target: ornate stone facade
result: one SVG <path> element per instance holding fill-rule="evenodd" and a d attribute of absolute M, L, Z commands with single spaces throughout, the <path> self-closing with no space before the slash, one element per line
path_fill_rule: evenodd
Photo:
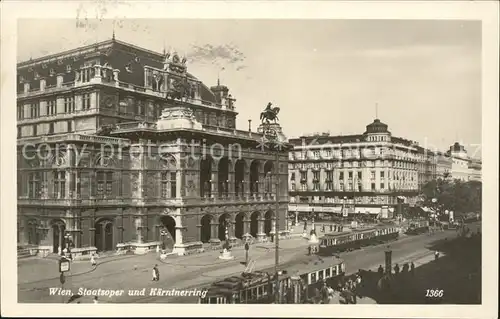
<path fill-rule="evenodd" d="M 227 230 L 232 243 L 266 240 L 278 230 L 285 237 L 287 229 L 288 190 L 286 181 L 288 156 L 284 151 L 279 154 L 279 172 L 275 166 L 275 152 L 259 148 L 262 135 L 257 132 L 236 130 L 234 126 L 236 114 L 233 100 L 226 87 L 218 85 L 209 89 L 186 71 L 184 60 L 175 55 L 154 54 L 119 41 L 112 40 L 97 44 L 92 55 L 74 55 L 76 51 L 87 52 L 87 47 L 63 53 L 52 59 L 79 75 L 58 81 L 52 86 L 25 90 L 20 84 L 18 95 L 18 244 L 38 246 L 40 254 L 60 253 L 61 247 L 70 247 L 75 257 L 97 251 L 120 251 L 133 250 L 137 253 L 145 253 L 159 246 L 183 254 L 209 247 L 219 247 Z M 38 80 L 29 78 L 30 70 L 47 61 L 39 59 L 18 64 L 23 83 L 33 88 Z M 281 180 L 278 201 L 275 194 L 278 176 Z M 276 213 L 280 216 L 279 225 L 275 225 Z M 152 65 L 144 66 L 138 61 L 148 61 Z"/>

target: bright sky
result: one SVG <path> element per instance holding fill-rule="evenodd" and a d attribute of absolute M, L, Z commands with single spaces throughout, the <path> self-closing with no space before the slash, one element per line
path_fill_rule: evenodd
<path fill-rule="evenodd" d="M 160 53 L 166 47 L 188 55 L 188 70 L 209 86 L 215 85 L 220 68 L 221 82 L 229 87 L 232 94 L 237 100 L 238 129 L 248 129 L 248 119 L 252 119 L 253 129 L 258 124 L 259 114 L 270 101 L 282 109 L 278 117 L 286 135 L 293 137 L 306 133 L 330 131 L 332 135 L 362 133 L 375 116 L 375 104 L 378 103 L 378 116 L 394 135 L 417 141 L 421 144 L 445 150 L 456 141 L 460 141 L 471 154 L 481 142 L 481 23 L 472 21 L 403 20 L 172 20 L 130 19 L 115 22 L 116 38 Z M 113 20 L 80 20 L 80 27 L 73 19 L 63 20 L 51 20 L 50 24 L 36 20 L 25 20 L 18 26 L 18 57 L 20 61 L 45 55 L 112 38 Z M 43 24 L 43 37 L 39 34 Z"/>

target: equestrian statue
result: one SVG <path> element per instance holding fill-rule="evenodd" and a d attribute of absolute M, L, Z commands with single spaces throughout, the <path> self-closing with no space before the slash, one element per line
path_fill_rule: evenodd
<path fill-rule="evenodd" d="M 279 113 L 280 109 L 279 107 L 271 107 L 273 103 L 269 102 L 266 108 L 260 115 L 260 119 L 262 122 L 263 123 L 269 124 L 271 120 L 275 122 L 273 123 L 277 123 L 278 119 L 277 114 Z"/>

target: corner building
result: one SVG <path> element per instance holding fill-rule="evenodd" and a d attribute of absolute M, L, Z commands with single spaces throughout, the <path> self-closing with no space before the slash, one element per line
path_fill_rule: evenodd
<path fill-rule="evenodd" d="M 427 181 L 436 177 L 436 160 L 434 154 L 412 141 L 391 135 L 387 125 L 376 119 L 366 127 L 366 131 L 360 135 L 331 136 L 327 133 L 304 136 L 289 141 L 294 145 L 294 150 L 290 154 L 289 173 L 290 213 L 298 220 L 300 215 L 308 215 L 312 213 L 341 214 L 344 210 L 351 216 L 361 213 L 379 215 L 384 218 L 392 218 L 398 203 L 415 206 L 420 187 Z"/>
<path fill-rule="evenodd" d="M 219 84 L 209 87 L 187 72 L 186 60 L 175 53 L 156 53 L 114 39 L 18 64 L 17 124 L 18 165 L 18 246 L 36 248 L 41 255 L 59 253 L 68 246 L 76 257 L 95 251 L 132 251 L 143 254 L 161 245 L 180 254 L 198 251 L 205 246 L 219 246 L 227 237 L 234 245 L 251 236 L 256 241 L 264 241 L 279 229 L 280 235 L 286 235 L 288 199 L 287 179 L 288 155 L 284 152 L 279 154 L 280 166 L 276 167 L 275 154 L 260 148 L 261 134 L 250 130 L 239 130 L 235 128 L 236 116 L 235 101 L 227 87 Z M 277 193 L 276 177 L 282 180 Z M 276 226 L 276 213 L 281 217 Z"/>

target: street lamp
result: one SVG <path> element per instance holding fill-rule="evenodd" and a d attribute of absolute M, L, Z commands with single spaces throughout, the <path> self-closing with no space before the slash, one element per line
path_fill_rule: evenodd
<path fill-rule="evenodd" d="M 64 236 L 65 242 L 65 248 L 63 252 L 64 252 L 65 256 L 68 255 L 71 259 L 70 247 L 69 247 L 71 236 L 69 232 L 66 232 Z"/>
<path fill-rule="evenodd" d="M 280 300 L 278 267 L 279 263 L 279 204 L 280 206 L 279 197 L 280 175 L 280 162 L 279 158 L 280 152 L 287 149 L 286 140 L 282 132 L 281 127 L 277 122 L 278 120 L 277 115 L 281 109 L 277 107 L 272 108 L 272 103 L 268 103 L 267 107 L 260 115 L 262 122 L 259 128 L 259 130 L 263 133 L 261 147 L 266 147 L 274 151 L 275 159 L 275 183 L 276 187 L 275 206 L 275 221 L 276 225 L 275 242 L 275 301 L 277 304 Z"/>

